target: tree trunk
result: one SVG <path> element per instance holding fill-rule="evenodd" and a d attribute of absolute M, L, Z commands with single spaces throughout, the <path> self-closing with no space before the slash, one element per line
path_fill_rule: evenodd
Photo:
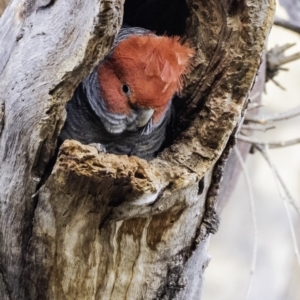
<path fill-rule="evenodd" d="M 2 14 L 9 2 L 9 0 L 0 0 L 0 18 Z"/>
<path fill-rule="evenodd" d="M 185 84 L 184 96 L 177 114 L 175 140 L 152 161 L 148 163 L 140 158 L 98 153 L 94 148 L 75 141 L 66 141 L 55 156 L 56 141 L 65 119 L 65 104 L 70 98 L 76 86 L 107 52 L 121 24 L 123 15 L 123 1 L 114 0 L 66 1 L 23 1 L 13 0 L 0 18 L 0 263 L 0 299 L 183 299 L 200 299 L 203 274 L 209 260 L 207 252 L 209 233 L 215 232 L 218 221 L 215 211 L 216 198 L 225 163 L 234 142 L 234 137 L 248 102 L 248 95 L 258 68 L 265 41 L 271 25 L 274 11 L 274 0 L 222 0 L 187 0 L 186 8 L 188 13 L 184 22 L 184 33 L 196 50 L 195 67 Z M 130 5 L 141 12 L 145 10 L 141 1 L 127 0 L 125 7 L 129 25 L 138 25 L 138 19 L 128 12 Z M 178 30 L 171 25 L 170 32 Z"/>

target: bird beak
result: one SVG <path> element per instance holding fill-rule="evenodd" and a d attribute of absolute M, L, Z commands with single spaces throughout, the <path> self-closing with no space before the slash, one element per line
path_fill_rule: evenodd
<path fill-rule="evenodd" d="M 136 119 L 137 125 L 137 127 L 142 127 L 146 125 L 149 121 L 153 115 L 154 111 L 154 110 L 150 108 L 146 109 L 145 108 L 141 108 L 138 110 L 138 114 Z"/>

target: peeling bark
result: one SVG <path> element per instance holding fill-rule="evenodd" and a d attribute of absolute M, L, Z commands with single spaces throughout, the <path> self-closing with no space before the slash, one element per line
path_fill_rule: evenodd
<path fill-rule="evenodd" d="M 195 68 L 187 80 L 184 95 L 186 100 L 180 103 L 175 132 L 176 140 L 149 163 L 139 158 L 98 153 L 94 148 L 75 141 L 67 141 L 61 146 L 56 161 L 54 155 L 57 137 L 65 119 L 65 104 L 80 81 L 106 53 L 120 27 L 123 11 L 123 1 L 36 1 L 22 2 L 13 0 L 0 19 L 0 45 L 6 44 L 0 50 L 0 294 L 2 299 L 200 299 L 203 273 L 208 263 L 207 247 L 210 233 L 215 232 L 218 221 L 215 211 L 216 200 L 226 160 L 234 143 L 234 136 L 247 104 L 249 92 L 258 68 L 265 41 L 272 23 L 275 5 L 273 0 L 211 1 L 188 0 L 187 5 L 190 13 L 186 23 L 185 35 L 196 49 Z"/>
<path fill-rule="evenodd" d="M 35 283 L 29 283 L 24 272 L 27 261 L 28 244 L 31 236 L 35 209 L 37 205 L 37 198 L 34 196 L 45 172 L 50 158 L 54 152 L 56 140 L 64 121 L 64 109 L 66 101 L 70 98 L 73 91 L 82 78 L 108 50 L 121 23 L 122 17 L 122 11 L 121 2 L 115 1 L 72 2 L 58 1 L 54 2 L 52 6 L 45 8 L 39 6 L 40 1 L 12 1 L 0 19 L 0 27 L 1 45 L 6 45 L 1 51 L 0 71 L 1 77 L 0 83 L 1 97 L 0 103 L 5 103 L 4 117 L 5 121 L 1 134 L 0 147 L 0 174 L 1 190 L 0 199 L 1 203 L 0 264 L 10 298 L 15 299 L 27 299 L 23 289 Z"/>
<path fill-rule="evenodd" d="M 3 12 L 7 6 L 9 2 L 9 0 L 0 0 L 0 18 L 1 16 L 3 13 Z"/>

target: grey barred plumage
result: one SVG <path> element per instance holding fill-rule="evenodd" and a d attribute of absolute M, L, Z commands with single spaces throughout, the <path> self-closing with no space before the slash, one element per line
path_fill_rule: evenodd
<path fill-rule="evenodd" d="M 107 152 L 117 154 L 135 155 L 148 160 L 153 158 L 165 139 L 166 129 L 171 116 L 171 100 L 177 88 L 176 80 L 185 72 L 185 66 L 170 82 L 163 78 L 163 88 L 158 87 L 162 81 L 159 76 L 151 74 L 158 68 L 159 74 L 165 71 L 165 65 L 160 66 L 164 59 L 156 48 L 150 43 L 149 54 L 145 53 L 150 57 L 149 62 L 142 66 L 138 65 L 139 69 L 128 69 L 124 71 L 120 65 L 124 61 L 136 59 L 130 55 L 137 50 L 130 45 L 124 48 L 124 53 L 129 50 L 129 58 L 123 57 L 123 52 L 119 51 L 118 58 L 114 57 L 116 48 L 132 36 L 152 36 L 149 40 L 159 38 L 149 31 L 141 28 L 124 27 L 120 31 L 109 54 L 105 58 L 80 84 L 75 91 L 73 96 L 67 104 L 67 118 L 60 136 L 60 140 L 73 139 L 80 141 L 84 144 L 99 143 L 104 146 Z M 162 106 L 152 105 L 151 99 L 160 96 L 166 97 Z M 191 49 L 180 45 L 187 52 L 186 56 L 191 57 Z M 154 94 L 148 84 L 152 84 L 152 88 L 158 88 L 160 93 Z M 139 84 L 139 76 L 144 77 L 140 80 L 145 86 L 133 83 L 135 79 Z M 146 74 L 147 64 L 150 64 L 151 75 Z M 145 99 L 145 104 L 135 95 L 139 95 Z M 144 48 L 148 40 L 141 42 Z M 178 66 L 182 61 L 181 57 L 178 57 Z M 171 69 L 169 73 L 173 76 L 175 70 Z M 154 78 L 158 84 L 150 82 Z M 164 91 L 171 86 L 170 91 Z M 169 67 L 172 62 L 167 61 Z M 175 51 L 173 56 L 177 59 Z M 156 60 L 152 61 L 154 55 Z M 172 51 L 168 49 L 164 52 Z M 137 53 L 138 56 L 144 54 Z"/>
<path fill-rule="evenodd" d="M 100 118 L 95 114 L 88 101 L 86 92 L 84 90 L 83 83 L 81 83 L 76 90 L 71 100 L 67 104 L 67 118 L 60 136 L 61 141 L 68 139 L 74 139 L 79 141 L 84 144 L 99 143 L 103 145 L 107 153 L 134 155 L 148 160 L 152 159 L 164 141 L 166 130 L 166 126 L 170 119 L 171 115 L 171 109 L 167 109 L 165 116 L 160 124 L 149 134 L 143 134 L 144 128 L 141 128 L 136 131 L 125 131 L 119 134 L 114 134 L 107 131 Z"/>

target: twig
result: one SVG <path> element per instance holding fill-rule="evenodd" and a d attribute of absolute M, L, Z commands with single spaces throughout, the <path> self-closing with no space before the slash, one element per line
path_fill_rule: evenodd
<path fill-rule="evenodd" d="M 255 208 L 253 193 L 253 190 L 248 171 L 245 164 L 240 152 L 236 146 L 234 149 L 235 152 L 242 169 L 246 182 L 249 194 L 249 198 L 250 204 L 253 227 L 254 240 L 253 245 L 252 260 L 250 274 L 248 286 L 246 296 L 246 300 L 250 298 L 249 297 L 251 290 L 253 282 L 253 278 L 256 266 L 257 254 L 257 247 L 258 235 L 257 224 Z"/>
<path fill-rule="evenodd" d="M 279 70 L 285 71 L 289 71 L 289 69 L 288 68 L 280 67 L 279 66 Z"/>
<path fill-rule="evenodd" d="M 276 128 L 274 125 L 266 126 L 260 126 L 249 124 L 243 124 L 241 128 L 243 131 L 243 129 L 247 130 L 260 131 L 266 132 L 265 131 Z"/>
<path fill-rule="evenodd" d="M 270 78 L 273 83 L 277 86 L 284 91 L 286 91 L 286 88 L 279 83 L 278 81 L 273 78 Z"/>
<path fill-rule="evenodd" d="M 277 17 L 275 17 L 274 24 L 278 26 L 280 26 L 284 28 L 300 34 L 300 26 L 298 26 L 290 22 Z"/>
<path fill-rule="evenodd" d="M 250 103 L 248 106 L 247 111 L 248 111 L 262 107 L 266 106 L 264 104 L 254 103 Z M 257 95 L 257 94 L 261 95 L 259 94 L 261 93 L 257 93 L 252 97 L 250 97 L 251 99 L 258 96 Z"/>
<path fill-rule="evenodd" d="M 291 62 L 295 60 L 300 59 L 300 52 L 295 53 L 291 55 L 286 56 L 284 52 L 285 51 L 295 45 L 295 43 L 293 44 L 288 43 L 281 46 L 276 45 L 276 46 L 268 51 L 266 56 L 267 60 L 266 65 L 266 81 L 271 80 L 278 86 L 283 89 L 285 88 L 277 81 L 274 78 L 282 68 L 282 65 Z"/>
<path fill-rule="evenodd" d="M 243 135 L 239 135 L 238 137 L 238 141 L 239 140 L 253 144 L 255 146 L 264 146 L 270 148 L 278 148 L 290 146 L 295 145 L 300 143 L 300 138 L 293 139 L 285 141 L 280 141 L 264 142 L 254 138 L 250 138 Z"/>
<path fill-rule="evenodd" d="M 290 119 L 296 117 L 300 115 L 300 105 L 293 108 L 282 113 L 277 114 L 267 118 L 252 118 L 250 119 L 246 118 L 245 121 L 246 122 L 256 123 L 263 124 L 263 125 L 279 121 Z"/>
<path fill-rule="evenodd" d="M 282 179 L 270 158 L 269 154 L 268 153 L 267 147 L 262 147 L 255 145 L 255 146 L 260 152 L 263 156 L 271 168 L 272 171 L 274 176 L 279 193 L 280 196 L 283 201 L 289 223 L 293 243 L 294 247 L 294 251 L 299 265 L 300 267 L 300 256 L 295 232 L 291 216 L 288 207 L 288 203 L 287 198 L 291 199 L 290 193 L 288 191 Z M 299 214 L 299 210 L 297 210 L 298 212 Z M 294 201 L 293 204 L 295 204 Z"/>
<path fill-rule="evenodd" d="M 287 43 L 280 46 L 276 45 L 275 44 L 275 48 L 274 46 L 270 51 L 271 52 L 276 52 L 278 54 L 283 54 L 284 52 L 285 51 L 296 45 L 296 43 Z"/>
<path fill-rule="evenodd" d="M 271 49 L 267 52 L 267 61 L 269 66 L 267 67 L 275 68 L 276 66 L 277 70 L 281 65 L 291 62 L 300 58 L 300 52 L 297 52 L 291 55 L 286 56 L 284 55 L 284 51 L 285 51 L 292 47 L 296 45 L 296 43 L 288 43 L 281 46 L 276 45 L 276 46 Z"/>
<path fill-rule="evenodd" d="M 296 52 L 298 53 L 295 53 L 286 57 L 283 57 L 280 61 L 280 65 L 282 65 L 296 60 L 300 59 L 300 52 Z M 278 68 L 281 69 L 282 71 L 282 68 Z"/>
<path fill-rule="evenodd" d="M 272 169 L 274 173 L 275 174 L 277 179 L 285 193 L 289 201 L 289 203 L 294 207 L 300 218 L 300 208 L 297 202 L 292 196 L 287 187 L 283 179 L 280 174 L 272 163 L 273 169 Z M 269 147 L 263 147 L 255 145 L 255 147 L 261 152 L 262 150 L 260 149 L 266 149 Z M 270 161 L 269 155 L 268 157 L 269 161 Z"/>
<path fill-rule="evenodd" d="M 275 148 L 288 146 L 296 144 L 295 140 L 298 143 L 300 143 L 300 138 L 297 139 L 284 142 L 278 142 L 272 143 L 262 142 L 245 136 L 239 135 L 237 139 L 246 142 L 250 143 L 257 149 L 261 151 L 260 149 L 271 148 Z M 300 218 L 300 207 L 291 195 L 283 180 L 278 172 L 277 171 L 277 176 L 279 181 L 285 192 L 290 202 L 294 207 Z"/>
<path fill-rule="evenodd" d="M 293 198 L 286 185 L 283 179 L 280 174 L 275 167 L 273 163 L 273 171 L 276 176 L 276 177 L 285 193 L 289 201 L 289 203 L 294 207 L 300 218 L 300 208 L 298 204 L 294 198 Z M 261 150 L 261 147 L 255 147 L 258 149 L 260 148 Z"/>

